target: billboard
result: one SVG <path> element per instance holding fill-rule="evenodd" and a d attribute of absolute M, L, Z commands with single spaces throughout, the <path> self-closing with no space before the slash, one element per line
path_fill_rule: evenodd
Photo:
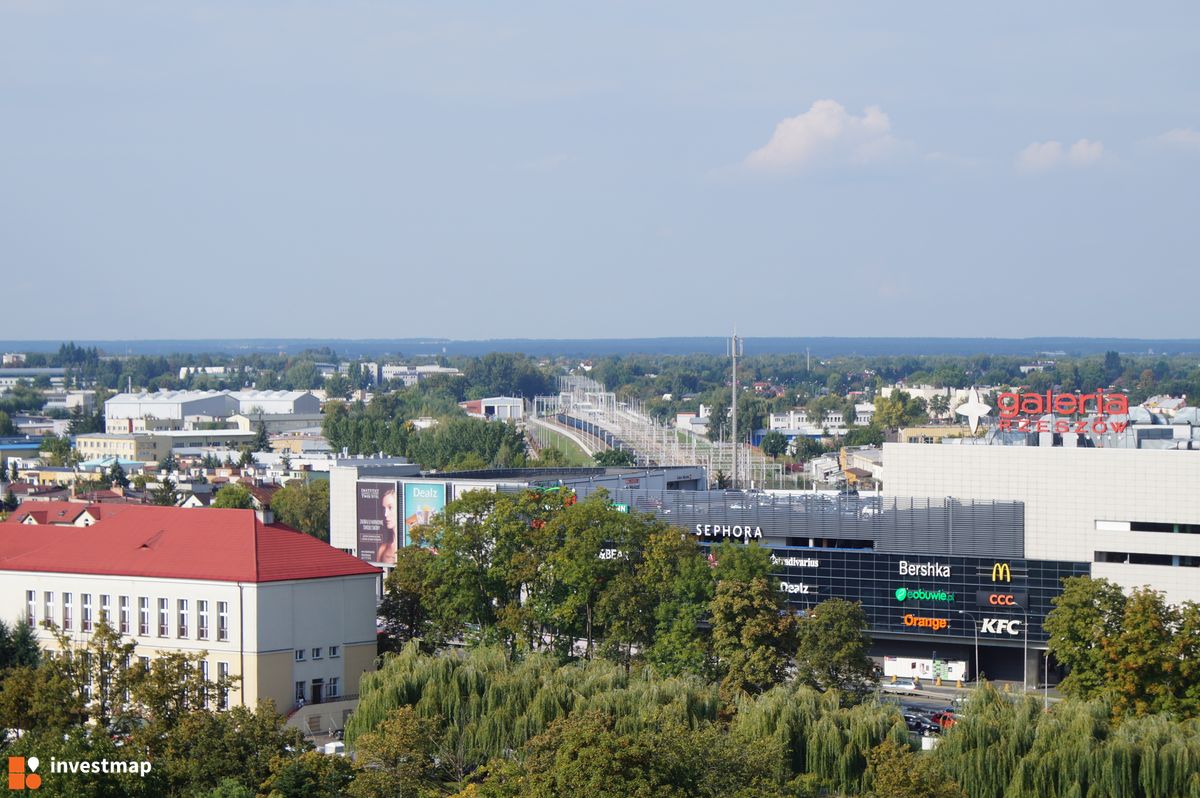
<path fill-rule="evenodd" d="M 404 507 L 404 536 L 403 545 L 410 545 L 410 531 L 416 526 L 427 524 L 434 515 L 442 512 L 446 504 L 446 485 L 442 483 L 405 483 L 403 487 Z"/>
<path fill-rule="evenodd" d="M 361 559 L 374 563 L 391 565 L 395 563 L 397 539 L 397 521 L 400 511 L 398 484 L 394 482 L 358 482 L 357 487 L 356 508 L 357 552 Z"/>

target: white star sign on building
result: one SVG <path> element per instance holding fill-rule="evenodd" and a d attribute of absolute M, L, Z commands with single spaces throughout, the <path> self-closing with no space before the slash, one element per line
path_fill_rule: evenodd
<path fill-rule="evenodd" d="M 956 408 L 956 413 L 966 417 L 969 423 L 972 434 L 976 433 L 981 418 L 989 414 L 992 408 L 981 400 L 976 389 L 972 388 L 968 395 L 968 401 Z"/>

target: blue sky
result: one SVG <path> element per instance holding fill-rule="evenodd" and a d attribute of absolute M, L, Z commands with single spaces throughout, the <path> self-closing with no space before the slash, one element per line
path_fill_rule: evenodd
<path fill-rule="evenodd" d="M 7 337 L 610 337 L 726 334 L 734 325 L 748 336 L 862 335 L 1195 337 L 1200 159 L 1200 9 L 1193 3 L 792 3 L 704 3 L 88 2 L 0 1 L 0 241 Z"/>

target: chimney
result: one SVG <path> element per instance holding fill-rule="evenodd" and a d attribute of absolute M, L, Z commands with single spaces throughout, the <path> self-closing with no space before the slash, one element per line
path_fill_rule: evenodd
<path fill-rule="evenodd" d="M 272 511 L 268 505 L 262 509 L 257 509 L 254 511 L 258 520 L 265 525 L 272 524 L 274 523 L 274 516 Z"/>

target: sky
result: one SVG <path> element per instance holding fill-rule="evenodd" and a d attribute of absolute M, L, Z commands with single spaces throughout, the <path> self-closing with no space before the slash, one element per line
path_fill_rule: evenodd
<path fill-rule="evenodd" d="M 1196 337 L 1200 192 L 1200 4 L 1081 2 L 623 2 L 189 2 L 0 0 L 0 305 L 6 338 L 115 339 L 281 337 L 607 338 L 739 334 L 748 336 L 1039 336 Z"/>

